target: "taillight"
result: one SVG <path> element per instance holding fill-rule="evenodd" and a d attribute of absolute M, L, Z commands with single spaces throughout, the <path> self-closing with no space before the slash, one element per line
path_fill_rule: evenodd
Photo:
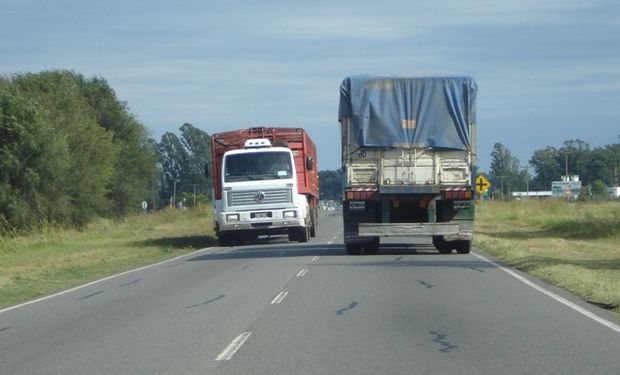
<path fill-rule="evenodd" d="M 374 193 L 373 191 L 346 191 L 345 195 L 347 200 L 370 200 L 372 197 Z"/>
<path fill-rule="evenodd" d="M 443 198 L 448 200 L 463 199 L 472 199 L 472 191 L 470 190 L 443 190 L 442 193 Z"/>

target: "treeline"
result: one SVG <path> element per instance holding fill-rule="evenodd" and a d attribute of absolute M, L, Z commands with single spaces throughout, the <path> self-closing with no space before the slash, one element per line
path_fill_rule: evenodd
<path fill-rule="evenodd" d="M 578 139 L 565 141 L 563 147 L 558 148 L 551 146 L 535 151 L 526 165 L 521 164 L 506 146 L 500 143 L 496 143 L 491 154 L 492 160 L 489 175 L 496 196 L 508 196 L 511 191 L 547 191 L 551 190 L 552 181 L 561 181 L 561 175 L 578 175 L 586 192 L 583 198 L 590 196 L 597 198 L 607 197 L 607 188 L 611 186 L 617 186 L 620 181 L 620 143 L 614 143 L 601 147 L 591 148 L 588 143 Z"/>
<path fill-rule="evenodd" d="M 0 78 L 0 232 L 10 232 L 28 230 L 50 223 L 65 225 L 82 226 L 96 216 L 121 217 L 134 209 L 150 190 L 150 184 L 156 175 L 156 153 L 144 127 L 128 112 L 124 103 L 120 102 L 107 82 L 100 78 L 87 79 L 73 72 L 63 71 L 50 71 L 36 74 L 21 74 Z"/>
<path fill-rule="evenodd" d="M 209 135 L 185 123 L 180 129 L 181 137 L 166 132 L 159 143 L 150 138 L 147 130 L 130 112 L 125 103 L 118 100 L 114 91 L 105 80 L 99 77 L 88 78 L 71 71 L 48 71 L 34 74 L 29 73 L 0 77 L 0 235 L 33 230 L 50 224 L 80 228 L 98 216 L 118 218 L 140 210 L 142 202 L 147 201 L 150 210 L 179 202 L 190 205 L 206 199 L 206 194 L 210 187 L 202 172 L 209 153 Z"/>

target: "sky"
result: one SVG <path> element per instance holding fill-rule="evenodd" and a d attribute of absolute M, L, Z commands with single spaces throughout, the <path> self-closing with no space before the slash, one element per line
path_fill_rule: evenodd
<path fill-rule="evenodd" d="M 320 171 L 340 168 L 340 150 L 338 114 L 339 86 L 345 77 L 360 74 L 391 74 L 410 75 L 456 73 L 472 76 L 478 84 L 477 121 L 479 167 L 488 172 L 494 144 L 503 143 L 525 168 L 534 151 L 549 146 L 560 148 L 566 140 L 581 139 L 594 148 L 620 141 L 620 0 L 468 0 L 339 1 L 153 0 L 0 0 L 0 75 L 59 69 L 70 69 L 87 77 L 103 77 L 157 142 L 165 132 L 177 133 L 186 122 L 210 134 L 253 126 L 305 127 L 317 146 Z"/>

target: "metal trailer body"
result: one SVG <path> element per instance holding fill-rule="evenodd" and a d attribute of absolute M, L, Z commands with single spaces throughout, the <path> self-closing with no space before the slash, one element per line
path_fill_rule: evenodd
<path fill-rule="evenodd" d="M 454 249 L 461 253 L 468 253 L 471 248 L 475 210 L 473 188 L 475 156 L 475 83 L 467 77 L 454 82 L 451 77 L 362 77 L 347 78 L 341 87 L 341 106 L 340 115 L 342 147 L 342 164 L 346 179 L 343 197 L 344 241 L 349 254 L 378 251 L 381 237 L 397 237 L 430 236 L 439 252 L 448 254 Z M 463 99 L 458 107 L 446 110 L 450 95 Z M 452 114 L 460 109 L 460 124 L 448 123 L 459 116 Z M 460 140 L 454 141 L 453 129 L 457 133 L 465 135 Z"/>

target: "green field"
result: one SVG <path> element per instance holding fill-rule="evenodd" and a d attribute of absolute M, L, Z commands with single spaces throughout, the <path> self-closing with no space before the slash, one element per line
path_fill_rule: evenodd
<path fill-rule="evenodd" d="M 132 216 L 123 221 L 100 220 L 81 231 L 53 229 L 48 229 L 44 233 L 11 239 L 0 238 L 0 308 L 56 292 L 113 274 L 180 255 L 215 244 L 210 208 L 190 210 L 169 209 L 153 214 Z"/>
<path fill-rule="evenodd" d="M 475 232 L 475 246 L 523 271 L 570 291 L 584 299 L 620 314 L 620 202 L 594 203 L 569 202 L 554 200 L 524 200 L 511 202 L 483 201 L 477 205 Z"/>
<path fill-rule="evenodd" d="M 168 209 L 154 214 L 132 216 L 123 221 L 100 220 L 81 231 L 54 229 L 50 228 L 40 234 L 14 238 L 0 238 L 0 308 L 46 295 L 112 274 L 153 263 L 216 244 L 212 227 L 212 211 L 209 206 L 201 209 L 187 210 Z M 584 299 L 598 304 L 620 314 L 620 202 L 600 203 L 570 203 L 552 200 L 545 201 L 481 202 L 477 205 L 475 236 L 475 246 L 517 268 L 577 294 Z"/>

